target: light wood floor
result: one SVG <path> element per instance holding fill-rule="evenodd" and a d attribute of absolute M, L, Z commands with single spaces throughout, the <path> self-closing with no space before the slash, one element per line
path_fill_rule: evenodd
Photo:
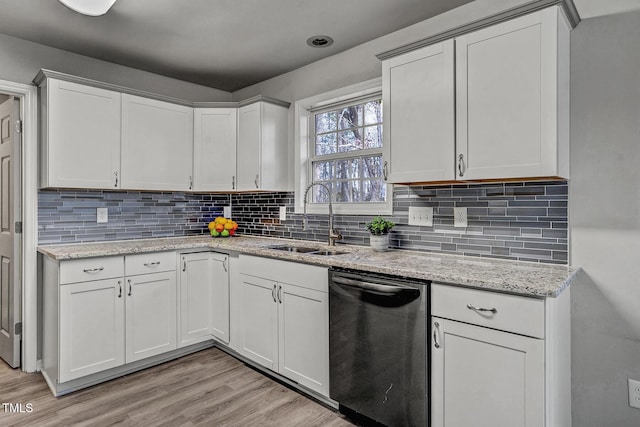
<path fill-rule="evenodd" d="M 94 426 L 284 426 L 353 426 L 341 415 L 272 380 L 218 349 L 212 348 L 142 371 L 58 398 L 53 397 L 41 374 L 28 374 L 10 368 L 0 359 L 0 422 L 0 426 L 65 426 L 69 425 Z M 9 413 L 4 403 L 32 405 L 32 413 Z"/>

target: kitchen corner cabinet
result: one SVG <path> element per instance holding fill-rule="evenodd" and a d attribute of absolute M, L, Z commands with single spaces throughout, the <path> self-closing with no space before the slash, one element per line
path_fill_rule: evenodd
<path fill-rule="evenodd" d="M 326 396 L 329 391 L 328 385 L 329 371 L 328 340 L 328 274 L 326 268 L 264 258 L 240 255 L 240 289 L 232 303 L 233 310 L 237 311 L 235 318 L 240 321 L 236 328 L 238 336 L 234 339 L 237 343 L 237 350 L 244 356 L 267 368 L 295 381 L 302 386 Z"/>
<path fill-rule="evenodd" d="M 384 157 L 388 183 L 396 183 L 454 180 L 455 133 L 454 118 L 454 40 L 447 40 L 388 60 L 383 62 L 383 104 L 385 121 L 384 132 Z"/>
<path fill-rule="evenodd" d="M 288 108 L 262 101 L 260 101 L 238 108 L 237 161 L 237 191 L 286 191 L 290 190 L 288 175 L 289 156 L 287 127 L 288 123 Z"/>
<path fill-rule="evenodd" d="M 210 252 L 181 254 L 180 259 L 180 298 L 179 345 L 183 346 L 208 340 L 213 337 L 224 343 L 229 343 L 229 255 Z"/>
<path fill-rule="evenodd" d="M 571 425 L 570 406 L 570 356 L 569 297 L 567 289 L 557 298 L 538 299 L 438 284 L 433 284 L 431 292 L 432 315 L 431 322 L 431 421 L 433 427 L 491 426 L 518 427 Z"/>
<path fill-rule="evenodd" d="M 193 175 L 192 171 L 193 153 L 193 108 L 128 94 L 122 94 L 122 130 L 121 135 L 122 187 L 128 189 L 144 190 L 187 191 L 193 189 Z"/>
<path fill-rule="evenodd" d="M 560 8 L 554 6 L 549 8 L 491 26 L 383 61 L 383 94 L 385 113 L 385 148 L 384 159 L 387 163 L 388 181 L 398 183 L 458 180 L 474 180 L 549 177 L 569 178 L 569 52 L 570 28 Z"/>
<path fill-rule="evenodd" d="M 115 189 L 119 188 L 120 156 L 121 93 L 51 78 L 44 80 L 40 87 L 42 132 L 40 162 L 40 187 Z"/>
<path fill-rule="evenodd" d="M 237 108 L 194 108 L 194 146 L 193 157 L 194 191 L 236 191 L 236 156 Z"/>

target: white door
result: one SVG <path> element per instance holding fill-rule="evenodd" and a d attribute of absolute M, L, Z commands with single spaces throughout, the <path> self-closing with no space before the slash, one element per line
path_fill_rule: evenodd
<path fill-rule="evenodd" d="M 229 256 L 225 254 L 211 253 L 210 257 L 212 265 L 212 280 L 210 284 L 212 288 L 212 295 L 211 332 L 216 339 L 228 344 L 230 340 L 230 287 Z"/>
<path fill-rule="evenodd" d="M 194 173 L 194 191 L 228 191 L 236 189 L 236 144 L 237 110 L 233 108 L 195 108 L 194 113 L 194 157 L 193 161 Z"/>
<path fill-rule="evenodd" d="M 122 365 L 125 361 L 125 337 L 124 333 L 125 321 L 124 305 L 125 298 L 124 279 L 120 278 L 70 284 L 60 286 L 59 340 L 59 381 L 64 382 Z"/>
<path fill-rule="evenodd" d="M 556 8 L 551 8 L 464 35 L 456 39 L 456 128 L 458 179 L 511 178 L 557 175 L 556 146 L 558 126 L 555 119 L 558 108 L 557 87 L 557 29 Z"/>
<path fill-rule="evenodd" d="M 13 367 L 20 367 L 21 331 L 17 330 L 21 321 L 21 244 L 20 234 L 15 233 L 15 223 L 21 220 L 20 200 L 21 186 L 20 133 L 16 132 L 16 125 L 19 118 L 19 101 L 11 97 L 0 105 L 0 357 Z"/>
<path fill-rule="evenodd" d="M 213 299 L 214 299 L 212 282 L 213 276 L 213 265 L 208 252 L 185 254 L 181 256 L 180 285 L 180 332 L 179 345 L 183 346 L 207 340 L 212 338 L 211 329 L 211 322 Z"/>
<path fill-rule="evenodd" d="M 120 187 L 120 138 L 121 116 L 121 94 L 116 92 L 48 78 L 46 92 L 46 122 L 44 132 L 47 162 L 42 184 L 49 187 L 112 189 Z"/>
<path fill-rule="evenodd" d="M 455 180 L 454 169 L 455 141 L 454 108 L 454 51 L 453 40 L 448 40 L 388 60 L 383 63 L 384 150 L 384 158 L 388 172 L 387 181 L 391 183 L 400 183 Z"/>
<path fill-rule="evenodd" d="M 241 354 L 272 370 L 277 371 L 278 367 L 278 309 L 276 296 L 277 284 L 272 281 L 242 274 L 240 285 L 241 290 L 239 294 L 240 300 L 237 304 L 241 311 L 242 321 L 240 333 L 240 350 Z"/>
<path fill-rule="evenodd" d="M 237 181 L 237 189 L 241 191 L 246 191 L 257 190 L 261 188 L 261 154 L 262 134 L 261 129 L 262 111 L 261 113 L 262 104 L 259 102 L 242 107 L 238 109 Z"/>
<path fill-rule="evenodd" d="M 431 417 L 433 427 L 544 427 L 544 344 L 542 340 L 434 317 L 432 321 L 432 343 L 431 347 L 432 367 Z"/>
<path fill-rule="evenodd" d="M 128 363 L 176 349 L 177 337 L 177 330 L 176 271 L 140 275 L 126 278 L 126 362 Z"/>
<path fill-rule="evenodd" d="M 188 191 L 192 189 L 193 133 L 193 108 L 130 95 L 122 94 L 122 185 L 123 189 Z"/>
<path fill-rule="evenodd" d="M 310 389 L 325 395 L 329 394 L 329 356 L 328 352 L 329 346 L 328 337 L 329 319 L 328 294 L 323 292 L 286 284 L 278 284 L 277 296 L 279 309 L 279 373 Z"/>

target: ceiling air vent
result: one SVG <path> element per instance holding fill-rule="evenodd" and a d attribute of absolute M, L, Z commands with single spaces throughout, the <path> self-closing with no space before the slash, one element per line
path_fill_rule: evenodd
<path fill-rule="evenodd" d="M 308 38 L 307 40 L 307 44 L 312 47 L 317 48 L 324 48 L 329 46 L 332 45 L 334 40 L 331 37 L 323 35 L 318 35 Z"/>

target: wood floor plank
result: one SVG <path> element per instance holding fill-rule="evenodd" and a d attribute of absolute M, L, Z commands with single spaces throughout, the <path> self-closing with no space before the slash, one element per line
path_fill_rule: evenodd
<path fill-rule="evenodd" d="M 0 426 L 20 427 L 95 426 L 103 427 L 114 426 L 193 427 L 197 426 L 324 427 L 343 427 L 355 425 L 343 416 L 258 372 L 220 350 L 212 348 L 58 398 L 53 397 L 41 374 L 26 374 L 0 362 L 0 402 L 10 404 L 22 404 L 23 410 L 29 402 L 33 408 L 32 412 L 13 413 L 0 406 Z"/>

